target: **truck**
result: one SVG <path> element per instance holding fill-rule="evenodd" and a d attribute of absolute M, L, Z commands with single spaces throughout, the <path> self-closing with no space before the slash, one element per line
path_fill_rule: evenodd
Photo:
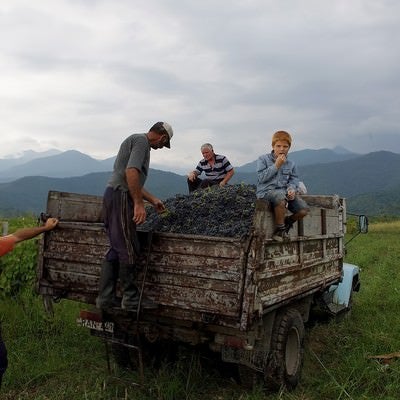
<path fill-rule="evenodd" d="M 102 219 L 102 198 L 94 195 L 49 191 L 45 215 L 60 219 L 57 228 L 44 234 L 40 242 L 37 272 L 37 291 L 43 298 L 46 309 L 51 312 L 53 302 L 63 299 L 80 302 L 85 305 L 76 321 L 116 349 L 124 351 L 114 351 L 117 362 L 120 355 L 138 354 L 139 368 L 143 368 L 141 357 L 143 350 L 159 343 L 181 343 L 193 346 L 204 346 L 221 357 L 222 362 L 237 364 L 240 380 L 247 386 L 260 382 L 269 388 L 295 388 L 300 379 L 304 354 L 306 325 L 312 316 L 321 314 L 334 316 L 351 310 L 353 294 L 360 288 L 360 271 L 357 266 L 344 263 L 345 247 L 344 238 L 347 223 L 345 199 L 336 196 L 302 195 L 310 208 L 309 214 L 301 221 L 296 222 L 286 241 L 278 242 L 271 239 L 274 227 L 273 214 L 265 201 L 255 199 L 248 233 L 239 237 L 230 237 L 138 230 L 141 253 L 137 261 L 141 293 L 158 304 L 158 309 L 133 313 L 118 309 L 102 311 L 95 308 L 101 264 L 109 245 Z M 365 232 L 366 219 L 362 215 L 359 220 Z"/>

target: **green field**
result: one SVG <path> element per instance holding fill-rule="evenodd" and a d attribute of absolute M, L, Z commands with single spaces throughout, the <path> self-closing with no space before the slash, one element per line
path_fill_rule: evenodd
<path fill-rule="evenodd" d="M 400 256 L 400 221 L 372 222 L 369 234 L 356 237 L 348 246 L 346 261 L 361 266 L 361 291 L 355 295 L 353 309 L 349 317 L 339 322 L 331 321 L 315 325 L 309 328 L 306 344 L 306 354 L 301 383 L 294 392 L 264 393 L 260 387 L 249 392 L 237 384 L 232 370 L 226 367 L 221 369 L 221 365 L 209 357 L 192 349 L 180 349 L 176 360 L 155 365 L 150 362 L 146 363 L 144 385 L 137 385 L 140 381 L 137 372 L 119 369 L 112 359 L 108 370 L 105 346 L 99 339 L 90 336 L 87 330 L 74 324 L 80 305 L 65 300 L 55 305 L 55 316 L 51 317 L 45 314 L 40 299 L 32 295 L 31 284 L 34 278 L 36 244 L 34 240 L 20 245 L 14 252 L 0 259 L 0 269 L 2 273 L 0 280 L 1 293 L 0 310 L 4 338 L 9 350 L 9 368 L 4 376 L 0 399 L 44 399 L 54 400 L 63 399 L 105 399 L 170 400 L 174 399 L 233 400 L 288 399 L 292 400 L 367 399 L 399 400 L 400 396 L 400 359 L 392 357 L 384 363 L 369 357 L 384 354 L 400 352 L 400 315 L 398 311 L 400 290 L 400 271 L 398 267 Z"/>

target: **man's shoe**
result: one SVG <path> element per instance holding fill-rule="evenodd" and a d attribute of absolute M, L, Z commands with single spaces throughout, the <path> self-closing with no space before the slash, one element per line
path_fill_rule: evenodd
<path fill-rule="evenodd" d="M 141 303 L 141 308 L 143 309 L 150 310 L 154 309 L 153 310 L 158 308 L 158 304 L 153 301 L 150 299 L 146 297 L 143 297 Z"/>
<path fill-rule="evenodd" d="M 109 301 L 105 301 L 97 297 L 96 300 L 96 308 L 102 310 L 107 310 L 121 307 L 121 302 L 116 299 Z"/>
<path fill-rule="evenodd" d="M 285 229 L 287 233 L 292 229 L 294 222 L 291 218 L 292 217 L 286 216 L 288 217 L 285 217 L 284 221 L 285 225 Z"/>
<path fill-rule="evenodd" d="M 281 228 L 277 228 L 274 232 L 272 236 L 272 239 L 276 241 L 281 242 L 288 240 L 289 238 L 288 234 L 285 227 Z"/>
<path fill-rule="evenodd" d="M 139 304 L 139 298 L 136 299 L 127 301 L 128 300 L 123 299 L 122 301 L 121 308 L 127 311 L 131 311 L 136 312 L 138 308 Z M 158 308 L 158 304 L 146 297 L 141 298 L 140 308 L 143 309 L 149 310 L 153 309 L 157 309 Z"/>
<path fill-rule="evenodd" d="M 101 270 L 99 282 L 99 291 L 98 295 L 96 299 L 96 307 L 99 309 L 107 309 L 120 306 L 120 305 L 116 297 L 116 293 L 115 288 L 118 272 L 119 265 L 117 261 L 111 262 L 112 261 L 103 260 L 101 267 Z"/>

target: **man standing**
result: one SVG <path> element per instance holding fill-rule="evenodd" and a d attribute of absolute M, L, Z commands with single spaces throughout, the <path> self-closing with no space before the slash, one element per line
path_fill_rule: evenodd
<path fill-rule="evenodd" d="M 104 224 L 110 241 L 110 247 L 103 262 L 99 285 L 99 292 L 96 302 L 97 308 L 104 309 L 119 306 L 116 296 L 116 282 L 119 277 L 122 293 L 121 308 L 130 311 L 136 311 L 139 305 L 140 292 L 134 281 L 137 274 L 135 263 L 139 251 L 137 243 L 136 226 L 145 222 L 146 216 L 144 200 L 150 202 L 158 212 L 164 211 L 165 207 L 162 201 L 144 189 L 144 184 L 148 174 L 151 149 L 160 149 L 164 147 L 170 148 L 170 141 L 173 135 L 172 127 L 167 122 L 156 122 L 146 134 L 134 134 L 125 139 L 121 145 L 114 164 L 113 173 L 109 181 L 103 197 Z M 142 297 L 141 304 L 142 308 L 155 308 L 157 304 L 146 298 Z"/>

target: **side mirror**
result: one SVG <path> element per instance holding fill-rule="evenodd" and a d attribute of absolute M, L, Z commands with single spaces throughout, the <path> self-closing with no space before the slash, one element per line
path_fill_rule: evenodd
<path fill-rule="evenodd" d="M 358 220 L 359 232 L 362 233 L 367 233 L 368 231 L 368 219 L 366 215 L 360 215 L 358 216 Z"/>

